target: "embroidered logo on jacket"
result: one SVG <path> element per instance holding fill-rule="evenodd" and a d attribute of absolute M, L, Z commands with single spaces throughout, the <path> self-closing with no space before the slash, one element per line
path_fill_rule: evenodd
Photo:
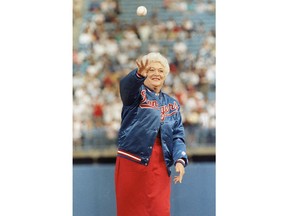
<path fill-rule="evenodd" d="M 148 100 L 146 95 L 146 91 L 144 90 L 142 90 L 141 93 L 142 99 L 139 106 L 142 108 L 150 108 L 159 110 L 159 106 L 157 100 Z"/>
<path fill-rule="evenodd" d="M 161 111 L 161 121 L 164 121 L 166 117 L 168 117 L 174 115 L 178 112 L 178 108 L 179 108 L 176 102 L 167 104 L 160 107 L 157 101 L 158 100 L 148 100 L 146 95 L 146 91 L 144 90 L 142 90 L 141 93 L 142 99 L 140 104 L 139 107 L 143 108 L 147 108 L 159 110 Z"/>
<path fill-rule="evenodd" d="M 176 102 L 175 103 L 175 100 L 173 104 L 170 103 L 166 105 L 162 106 L 161 107 L 161 121 L 164 121 L 166 117 L 168 117 L 174 115 L 178 112 L 178 106 Z"/>

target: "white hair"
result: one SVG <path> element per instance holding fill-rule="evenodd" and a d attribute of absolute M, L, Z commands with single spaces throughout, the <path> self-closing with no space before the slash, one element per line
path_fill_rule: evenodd
<path fill-rule="evenodd" d="M 169 75 L 167 74 L 171 71 L 170 70 L 169 64 L 167 59 L 158 52 L 152 52 L 148 53 L 149 54 L 143 56 L 142 59 L 144 62 L 148 59 L 149 62 L 159 62 L 162 66 L 163 64 L 165 75 Z"/>

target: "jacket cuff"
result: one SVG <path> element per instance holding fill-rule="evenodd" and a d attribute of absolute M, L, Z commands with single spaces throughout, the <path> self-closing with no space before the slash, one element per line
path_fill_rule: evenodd
<path fill-rule="evenodd" d="M 185 168 L 186 166 L 186 164 L 184 159 L 181 158 L 179 159 L 175 162 L 175 166 L 177 163 L 181 163 Z"/>
<path fill-rule="evenodd" d="M 136 70 L 136 74 L 135 72 L 137 78 L 139 79 L 143 79 L 147 78 L 138 73 L 138 69 L 134 69 Z"/>

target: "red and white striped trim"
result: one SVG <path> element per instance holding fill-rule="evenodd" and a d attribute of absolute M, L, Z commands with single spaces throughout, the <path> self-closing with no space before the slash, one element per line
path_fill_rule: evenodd
<path fill-rule="evenodd" d="M 185 162 L 183 159 L 178 159 L 177 162 L 179 162 L 183 164 L 185 166 L 186 163 Z"/>
<path fill-rule="evenodd" d="M 136 72 L 136 76 L 139 78 L 145 78 L 143 76 L 137 73 Z"/>
<path fill-rule="evenodd" d="M 128 153 L 124 152 L 120 150 L 118 150 L 117 153 L 120 154 L 121 154 L 134 159 L 138 161 L 141 161 L 141 158 L 139 158 Z"/>

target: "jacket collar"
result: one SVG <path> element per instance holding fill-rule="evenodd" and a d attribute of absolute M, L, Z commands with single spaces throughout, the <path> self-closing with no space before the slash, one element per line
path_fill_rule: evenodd
<path fill-rule="evenodd" d="M 159 93 L 157 93 L 153 90 L 148 87 L 144 84 L 143 84 L 146 89 L 150 92 L 153 92 L 156 96 L 160 96 L 162 94 L 162 90 L 161 89 Z"/>

